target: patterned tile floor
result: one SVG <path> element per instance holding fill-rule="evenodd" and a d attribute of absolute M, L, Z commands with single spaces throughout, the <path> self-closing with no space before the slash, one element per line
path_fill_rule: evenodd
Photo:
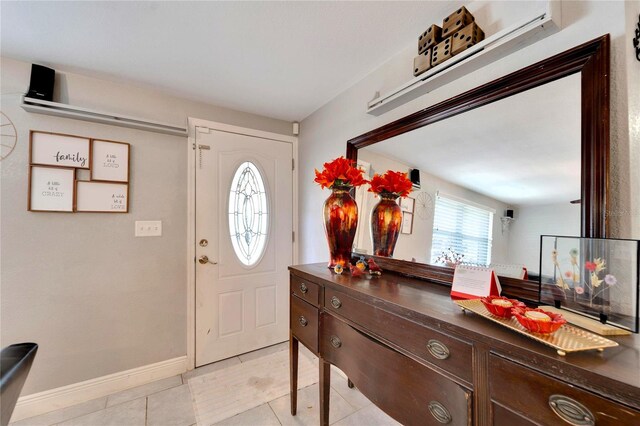
<path fill-rule="evenodd" d="M 188 383 L 190 379 L 252 360 L 280 351 L 288 350 L 288 341 L 279 344 L 201 367 L 181 375 L 164 379 L 104 397 L 34 417 L 11 423 L 10 426 L 50 426 L 54 425 L 69 426 L 189 426 L 197 424 L 193 402 Z M 289 394 L 221 421 L 215 425 L 259 426 L 282 425 L 308 425 L 315 426 L 319 424 L 318 398 L 318 383 L 302 389 L 298 392 L 298 414 L 294 417 L 289 414 Z M 344 374 L 340 371 L 333 368 L 331 380 L 331 402 L 330 423 L 337 426 L 356 426 L 397 425 L 399 424 L 376 407 L 356 389 L 349 389 Z M 301 345 L 301 356 L 305 356 L 314 362 L 318 359 Z"/>

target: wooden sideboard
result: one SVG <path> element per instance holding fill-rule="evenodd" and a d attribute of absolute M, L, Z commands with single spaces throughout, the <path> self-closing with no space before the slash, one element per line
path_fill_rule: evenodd
<path fill-rule="evenodd" d="M 290 309 L 291 413 L 295 416 L 297 405 L 297 370 L 299 341 L 319 357 L 320 423 L 328 426 L 329 413 L 330 365 L 338 366 L 364 395 L 393 418 L 406 425 L 448 424 L 453 425 L 640 425 L 640 339 L 638 335 L 615 337 L 620 346 L 602 352 L 590 351 L 559 356 L 555 350 L 504 328 L 472 313 L 465 313 L 450 300 L 448 287 L 388 272 L 370 279 L 333 274 L 323 263 L 290 267 Z"/>

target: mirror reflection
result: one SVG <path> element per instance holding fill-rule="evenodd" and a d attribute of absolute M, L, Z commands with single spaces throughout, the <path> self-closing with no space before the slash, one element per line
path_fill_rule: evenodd
<path fill-rule="evenodd" d="M 407 199 L 399 199 L 403 212 L 403 226 L 393 256 L 398 259 L 451 267 L 460 262 L 494 267 L 500 276 L 535 279 L 539 271 L 540 235 L 580 236 L 581 154 L 580 150 L 581 122 L 580 116 L 581 106 L 580 73 L 564 78 L 363 148 L 358 151 L 358 162 L 369 176 L 389 170 L 400 171 L 419 170 L 419 182 Z M 356 198 L 361 213 L 353 251 L 372 254 L 370 212 L 379 199 L 365 188 L 357 189 Z"/>

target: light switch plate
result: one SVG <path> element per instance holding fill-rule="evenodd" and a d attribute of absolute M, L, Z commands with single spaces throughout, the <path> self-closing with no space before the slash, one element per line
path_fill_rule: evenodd
<path fill-rule="evenodd" d="M 135 221 L 135 237 L 143 237 L 162 236 L 162 221 Z"/>

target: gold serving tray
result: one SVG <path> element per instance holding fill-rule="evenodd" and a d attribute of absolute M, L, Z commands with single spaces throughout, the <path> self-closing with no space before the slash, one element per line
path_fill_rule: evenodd
<path fill-rule="evenodd" d="M 555 333 L 549 334 L 543 334 L 531 332 L 519 324 L 515 317 L 509 318 L 504 318 L 496 316 L 490 313 L 482 303 L 480 299 L 473 299 L 471 300 L 456 300 L 455 303 L 459 305 L 463 311 L 468 310 L 539 342 L 554 348 L 560 356 L 565 356 L 567 353 L 590 350 L 594 350 L 603 351 L 605 348 L 618 346 L 618 343 L 595 334 L 572 326 L 567 324 L 562 325 Z"/>

